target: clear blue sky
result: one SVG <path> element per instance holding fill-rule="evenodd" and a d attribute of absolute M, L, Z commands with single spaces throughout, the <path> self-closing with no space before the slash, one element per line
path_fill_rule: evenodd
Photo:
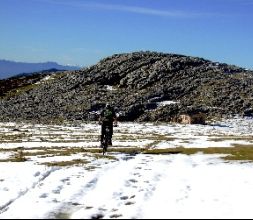
<path fill-rule="evenodd" d="M 253 69 L 253 0 L 0 0 L 0 59 L 30 62 L 56 61 L 60 64 L 67 64 L 87 66 L 95 64 L 101 59 L 116 53 L 123 53 L 144 50 L 180 54 L 201 57 L 214 61 L 237 65 L 246 68 Z"/>

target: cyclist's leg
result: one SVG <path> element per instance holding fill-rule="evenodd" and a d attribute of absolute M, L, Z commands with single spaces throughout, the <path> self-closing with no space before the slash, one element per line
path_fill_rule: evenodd
<path fill-rule="evenodd" d="M 109 144 L 112 145 L 112 141 L 113 129 L 113 123 L 110 123 L 110 127 L 109 125 L 110 129 L 110 132 L 109 139 L 110 137 Z"/>
<path fill-rule="evenodd" d="M 101 137 L 100 142 L 101 140 L 101 146 L 102 146 L 105 134 L 105 126 L 104 121 L 101 126 Z"/>

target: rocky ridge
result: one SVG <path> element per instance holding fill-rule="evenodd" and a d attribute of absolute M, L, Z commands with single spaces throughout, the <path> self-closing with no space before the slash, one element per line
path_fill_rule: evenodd
<path fill-rule="evenodd" d="M 41 77 L 34 76 L 34 80 L 22 78 L 27 83 L 8 88 L 4 79 L 0 83 L 0 87 L 6 86 L 1 92 L 0 107 L 0 121 L 24 121 L 49 122 L 97 120 L 97 113 L 107 102 L 111 102 L 116 108 L 119 113 L 120 120 L 129 121 L 170 121 L 176 116 L 182 113 L 204 111 L 209 117 L 220 116 L 229 116 L 237 114 L 251 116 L 253 115 L 253 72 L 236 66 L 209 61 L 202 58 L 173 54 L 140 51 L 132 53 L 118 54 L 103 59 L 95 65 L 80 70 L 57 73 Z"/>

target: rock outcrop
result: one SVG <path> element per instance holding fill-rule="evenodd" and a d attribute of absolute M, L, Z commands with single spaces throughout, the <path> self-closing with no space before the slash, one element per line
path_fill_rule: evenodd
<path fill-rule="evenodd" d="M 202 58 L 171 54 L 151 52 L 133 52 L 135 53 L 117 54 L 102 60 L 94 66 L 74 71 L 68 71 L 47 75 L 42 78 L 34 76 L 34 81 L 28 77 L 23 79 L 23 84 L 9 89 L 6 80 L 0 81 L 0 87 L 6 89 L 1 93 L 0 106 L 0 121 L 9 121 L 22 120 L 45 122 L 60 122 L 64 120 L 77 121 L 96 120 L 98 111 L 104 106 L 106 102 L 111 102 L 116 108 L 119 113 L 120 120 L 131 121 L 170 121 L 181 113 L 204 112 L 208 117 L 219 116 L 228 116 L 237 114 L 253 116 L 253 72 L 239 67 L 210 61 Z"/>

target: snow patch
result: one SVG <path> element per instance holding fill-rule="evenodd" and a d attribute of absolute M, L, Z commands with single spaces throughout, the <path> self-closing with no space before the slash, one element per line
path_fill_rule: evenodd
<path fill-rule="evenodd" d="M 164 101 L 160 102 L 157 102 L 158 107 L 162 107 L 168 105 L 176 104 L 180 102 L 177 101 Z"/>

